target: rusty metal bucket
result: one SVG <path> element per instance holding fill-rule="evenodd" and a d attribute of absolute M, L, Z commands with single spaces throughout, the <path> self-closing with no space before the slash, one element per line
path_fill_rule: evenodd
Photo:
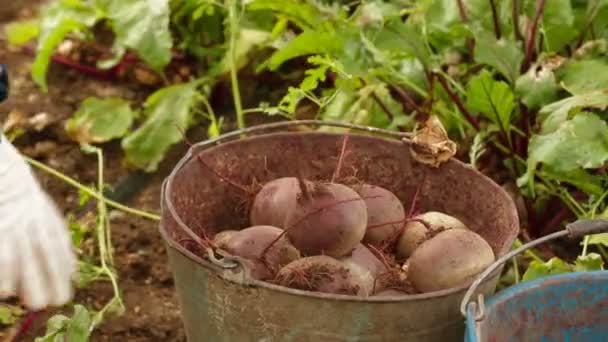
<path fill-rule="evenodd" d="M 518 218 L 514 204 L 503 189 L 475 170 L 456 160 L 450 160 L 437 169 L 416 162 L 410 155 L 406 134 L 365 127 L 307 120 L 258 126 L 230 133 L 216 139 L 197 144 L 186 154 L 163 184 L 161 233 L 166 243 L 182 313 L 182 318 L 189 341 L 454 341 L 462 339 L 465 325 L 459 310 L 459 304 L 468 285 L 436 292 L 398 297 L 359 297 L 308 292 L 278 286 L 249 278 L 247 270 L 237 259 L 219 255 L 210 250 L 205 253 L 194 253 L 183 245 L 186 239 L 198 238 L 191 233 L 212 235 L 222 230 L 248 227 L 247 213 L 243 193 L 225 180 L 243 185 L 271 180 L 277 177 L 299 175 L 311 179 L 330 179 L 335 168 L 344 133 L 317 131 L 309 128 L 322 126 L 349 128 L 348 155 L 344 158 L 342 170 L 345 176 L 354 176 L 361 180 L 390 189 L 405 203 L 409 204 L 419 183 L 426 177 L 419 199 L 420 210 L 440 210 L 458 218 L 488 241 L 498 257 L 508 252 L 518 233 Z M 494 293 L 501 267 L 481 285 L 478 291 L 485 294 Z"/>

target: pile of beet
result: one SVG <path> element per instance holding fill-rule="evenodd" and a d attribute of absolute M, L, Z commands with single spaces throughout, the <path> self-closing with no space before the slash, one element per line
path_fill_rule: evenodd
<path fill-rule="evenodd" d="M 441 290 L 466 284 L 493 262 L 495 257 L 492 248 L 481 236 L 470 230 L 459 219 L 440 212 L 427 212 L 416 215 L 412 214 L 416 199 L 412 199 L 407 213 L 403 204 L 390 190 L 375 185 L 357 183 L 349 186 L 331 181 L 313 181 L 296 177 L 283 177 L 268 182 L 255 194 L 249 212 L 250 227 L 220 232 L 213 237 L 212 246 L 244 260 L 253 278 L 296 289 L 346 295 L 368 296 L 401 295 Z"/>
<path fill-rule="evenodd" d="M 282 177 L 260 184 L 261 188 L 253 193 L 246 188 L 231 181 L 212 168 L 197 155 L 203 167 L 210 168 L 219 178 L 248 195 L 249 211 L 249 227 L 238 230 L 225 230 L 210 238 L 204 236 L 205 246 L 221 250 L 242 260 L 254 279 L 296 289 L 336 294 L 363 296 L 389 296 L 431 292 L 461 286 L 469 282 L 496 260 L 492 248 L 482 237 L 456 218 L 438 211 L 432 211 L 416 214 L 416 201 L 423 184 L 419 184 L 406 212 L 404 204 L 394 193 L 382 187 L 352 179 L 345 179 L 343 183 L 337 183 L 348 139 L 345 135 L 337 166 L 331 180 L 323 181 L 306 179 L 302 177 Z M 445 161 L 453 154 L 436 156 L 436 147 L 430 148 L 433 166 L 437 167 L 440 161 Z M 427 127 L 426 130 L 438 129 L 441 137 L 448 138 L 442 128 Z M 414 158 L 429 165 L 428 158 Z"/>

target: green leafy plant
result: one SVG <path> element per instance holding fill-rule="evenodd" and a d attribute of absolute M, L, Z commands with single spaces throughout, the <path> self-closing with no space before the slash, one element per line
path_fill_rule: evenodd
<path fill-rule="evenodd" d="M 179 132 L 172 128 L 176 125 L 180 127 L 188 127 L 192 121 L 191 108 L 196 99 L 195 94 L 198 82 L 194 82 L 177 85 L 160 89 L 149 97 L 144 104 L 144 113 L 147 119 L 138 129 L 126 136 L 123 141 L 123 146 L 128 160 L 135 165 L 141 166 L 147 170 L 154 170 L 170 145 L 182 140 Z"/>
<path fill-rule="evenodd" d="M 118 282 L 118 276 L 115 270 L 110 226 L 108 218 L 108 206 L 112 207 L 130 214 L 157 221 L 161 218 L 158 215 L 131 208 L 103 197 L 102 191 L 105 187 L 104 174 L 104 157 L 101 149 L 84 144 L 82 148 L 83 152 L 96 154 L 98 163 L 98 181 L 95 187 L 90 187 L 82 184 L 64 174 L 30 158 L 26 158 L 29 163 L 42 171 L 54 176 L 72 186 L 79 191 L 80 204 L 83 205 L 92 198 L 97 201 L 97 212 L 95 218 L 95 226 L 91 228 L 72 217 L 68 220 L 74 246 L 79 255 L 78 268 L 76 279 L 76 285 L 80 288 L 87 287 L 90 283 L 100 281 L 108 281 L 112 284 L 113 296 L 100 310 L 89 309 L 79 304 L 74 304 L 72 317 L 68 317 L 62 314 L 56 314 L 48 320 L 45 336 L 36 338 L 36 342 L 55 341 L 88 341 L 93 330 L 100 324 L 108 314 L 120 315 L 125 310 Z M 10 324 L 15 322 L 16 316 L 23 312 L 16 307 L 0 307 L 0 318 L 5 320 L 4 324 Z M 85 255 L 80 246 L 86 237 L 92 237 L 97 243 L 96 255 Z"/>
<path fill-rule="evenodd" d="M 21 307 L 13 305 L 5 304 L 0 304 L 0 325 L 11 325 L 17 322 L 19 317 L 23 315 L 25 312 Z"/>
<path fill-rule="evenodd" d="M 596 16 L 608 9 L 606 1 L 579 2 L 573 1 L 520 1 L 494 2 L 429 0 L 399 5 L 367 0 L 355 8 L 335 6 L 329 12 L 303 1 L 301 13 L 326 14 L 324 25 L 310 25 L 305 18 L 294 16 L 290 9 L 270 1 L 251 1 L 250 7 L 271 9 L 279 20 L 286 19 L 298 28 L 284 31 L 281 44 L 263 66 L 280 73 L 286 63 L 310 55 L 304 80 L 298 88 L 290 87 L 278 107 L 292 117 L 303 100 L 317 105 L 320 118 L 392 128 L 411 128 L 413 123 L 429 114 L 439 115 L 454 139 L 475 138 L 468 147 L 471 164 L 484 168 L 482 154 L 498 155 L 504 162 L 495 167 L 504 169 L 512 181 L 517 180 L 526 201 L 529 215 L 524 227 L 530 235 L 537 236 L 558 228 L 565 218 L 591 217 L 590 200 L 605 212 L 606 202 L 602 194 L 607 181 L 603 168 L 606 164 L 606 84 L 604 76 L 608 70 L 605 63 L 607 30 L 605 20 Z M 546 208 L 557 197 L 563 205 L 557 214 Z M 558 259 L 571 270 L 587 256 L 583 255 L 571 263 Z M 382 110 L 374 111 L 365 102 L 372 97 Z M 380 118 L 382 113 L 406 125 L 400 126 Z M 388 96 L 379 97 L 375 89 L 390 89 Z M 537 259 L 530 272 L 545 264 Z M 560 268 L 555 260 L 547 269 Z M 332 76 L 332 82 L 325 82 L 328 74 Z M 398 106 L 388 105 L 396 100 Z"/>
<path fill-rule="evenodd" d="M 111 282 L 113 290 L 113 296 L 99 311 L 92 311 L 77 303 L 74 307 L 74 315 L 70 318 L 60 314 L 52 317 L 48 320 L 46 335 L 37 339 L 37 342 L 62 340 L 77 341 L 87 341 L 94 328 L 102 322 L 107 313 L 115 313 L 120 315 L 125 309 L 118 284 L 118 277 L 114 269 L 113 254 L 106 202 L 99 200 L 97 204 L 97 221 L 95 231 L 99 264 L 97 265 L 87 262 L 79 261 L 79 286 L 85 286 L 93 281 L 105 280 Z M 103 155 L 102 151 L 89 145 L 83 145 L 83 152 L 96 154 L 98 162 L 98 179 L 97 190 L 100 191 L 105 187 Z M 71 224 L 73 237 L 82 234 L 82 226 Z M 76 243 L 81 239 L 73 239 Z"/>
<path fill-rule="evenodd" d="M 92 318 L 90 313 L 83 305 L 74 305 L 74 312 L 72 317 L 68 317 L 64 315 L 55 315 L 48 320 L 45 336 L 36 338 L 35 342 L 75 341 L 88 341 L 91 333 Z"/>
<path fill-rule="evenodd" d="M 608 105 L 608 0 L 539 0 L 481 1 L 477 0 L 367 1 L 353 2 L 306 0 L 294 1 L 262 0 L 241 1 L 187 0 L 160 1 L 157 9 L 144 0 L 116 1 L 57 0 L 43 10 L 37 31 L 31 23 L 11 27 L 10 41 L 19 45 L 39 33 L 37 54 L 31 75 L 43 88 L 47 88 L 45 75 L 54 50 L 68 35 L 84 41 L 95 41 L 98 25 L 109 29 L 114 35 L 111 58 L 98 61 L 99 67 L 113 68 L 132 50 L 164 79 L 140 106 L 116 98 L 86 99 L 65 127 L 79 143 L 102 143 L 119 138 L 130 164 L 150 172 L 155 171 L 169 148 L 183 138 L 179 131 L 205 121 L 211 138 L 225 130 L 223 112 L 235 112 L 235 128 L 245 128 L 248 114 L 263 113 L 290 120 L 304 117 L 368 125 L 394 130 L 413 130 L 431 115 L 439 117 L 452 139 L 459 143 L 459 156 L 500 183 L 518 184 L 515 196 L 522 199 L 522 242 L 560 229 L 564 222 L 579 218 L 608 217 L 607 185 L 608 133 L 606 112 Z M 608 258 L 606 234 L 585 237 L 581 253 L 563 253 L 561 249 L 538 249 L 516 259 L 507 272 L 508 284 L 562 272 L 601 269 Z M 171 82 L 166 68 L 176 59 L 175 51 L 187 56 L 194 72 L 186 81 Z M 229 81 L 233 105 L 229 110 L 212 106 L 214 89 Z M 245 88 L 279 88 L 262 94 L 252 100 L 245 96 Z M 255 99 L 260 104 L 255 108 L 244 108 Z M 97 190 L 86 193 L 102 200 Z M 281 86 L 266 84 L 269 78 Z"/>
<path fill-rule="evenodd" d="M 103 99 L 93 98 L 87 98 L 82 103 L 80 107 L 66 123 L 65 127 L 67 132 L 77 141 L 84 143 L 101 143 L 109 141 L 113 139 L 123 137 L 131 126 L 134 119 L 137 115 L 131 108 L 129 103 L 119 98 L 107 98 Z"/>
<path fill-rule="evenodd" d="M 134 49 L 143 60 L 155 70 L 160 71 L 168 64 L 171 58 L 172 39 L 169 29 L 169 7 L 167 1 L 150 2 L 143 0 L 118 1 L 112 0 L 83 1 L 78 0 L 61 0 L 52 3 L 43 9 L 40 23 L 36 59 L 32 68 L 32 78 L 46 91 L 47 87 L 46 75 L 52 54 L 58 45 L 66 38 L 68 34 L 75 33 L 83 37 L 91 36 L 91 31 L 95 24 L 102 22 L 111 28 L 115 35 L 113 51 L 120 56 L 128 49 Z M 111 67 L 113 63 L 102 63 L 103 67 Z"/>

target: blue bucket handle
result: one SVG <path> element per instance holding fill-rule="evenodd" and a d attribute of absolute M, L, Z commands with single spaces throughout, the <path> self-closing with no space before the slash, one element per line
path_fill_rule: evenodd
<path fill-rule="evenodd" d="M 537 245 L 544 243 L 548 241 L 566 236 L 570 238 L 577 238 L 592 234 L 608 232 L 608 219 L 583 219 L 567 224 L 565 229 L 556 232 L 531 241 L 504 255 L 498 259 L 483 272 L 481 273 L 468 289 L 463 298 L 460 308 L 462 314 L 465 318 L 469 315 L 475 314 L 475 321 L 481 321 L 484 317 L 484 298 L 482 294 L 478 294 L 478 301 L 471 301 L 471 298 L 481 283 L 493 272 L 513 257 Z"/>

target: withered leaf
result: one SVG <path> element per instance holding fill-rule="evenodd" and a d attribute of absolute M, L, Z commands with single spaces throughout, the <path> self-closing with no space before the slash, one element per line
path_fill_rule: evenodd
<path fill-rule="evenodd" d="M 439 167 L 443 163 L 447 161 L 456 154 L 457 146 L 455 142 L 450 140 L 443 126 L 437 117 L 432 116 L 425 122 L 425 126 L 420 130 L 416 132 L 412 140 L 412 144 L 410 147 L 410 151 L 414 159 L 421 163 L 435 167 Z"/>

